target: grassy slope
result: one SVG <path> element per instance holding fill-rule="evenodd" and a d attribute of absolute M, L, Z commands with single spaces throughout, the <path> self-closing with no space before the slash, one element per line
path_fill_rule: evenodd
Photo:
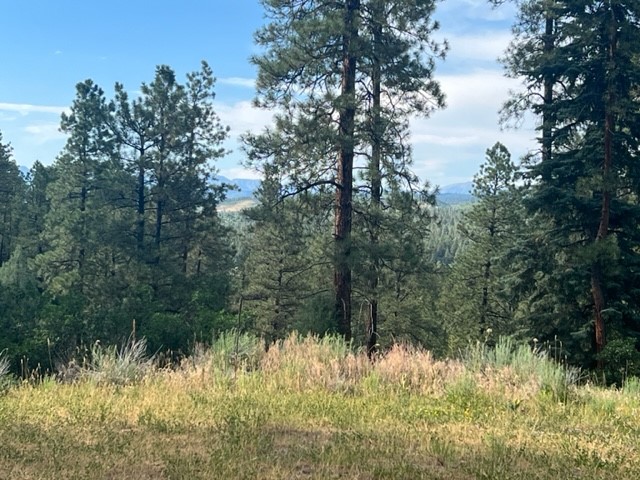
<path fill-rule="evenodd" d="M 176 371 L 151 373 L 140 383 L 123 387 L 84 380 L 72 385 L 50 381 L 10 388 L 0 398 L 0 479 L 88 478 L 183 479 L 217 478 L 308 479 L 344 478 L 349 479 L 429 479 L 640 478 L 640 459 L 637 448 L 640 431 L 640 399 L 638 394 L 584 387 L 559 391 L 533 371 L 514 364 L 505 366 L 475 365 L 434 361 L 428 354 L 396 349 L 372 368 L 363 355 L 350 355 L 337 344 L 292 338 L 282 347 L 259 357 L 246 357 L 257 370 L 248 372 L 233 369 L 226 353 L 202 355 Z"/>

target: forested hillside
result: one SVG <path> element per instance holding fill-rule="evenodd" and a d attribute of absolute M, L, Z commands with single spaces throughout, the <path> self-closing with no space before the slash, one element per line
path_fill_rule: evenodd
<path fill-rule="evenodd" d="M 197 343 L 210 341 L 220 332 L 234 328 L 264 337 L 265 346 L 296 331 L 341 335 L 374 358 L 398 341 L 422 346 L 441 357 L 455 355 L 472 341 L 494 345 L 501 335 L 535 346 L 553 347 L 554 358 L 596 372 L 610 384 L 640 373 L 640 103 L 640 3 L 635 1 L 515 0 L 518 11 L 512 41 L 502 60 L 507 75 L 523 82 L 501 111 L 506 126 L 530 115 L 537 119 L 538 137 L 527 156 L 516 160 L 499 140 L 476 154 L 483 162 L 472 184 L 473 203 L 437 201 L 437 187 L 414 172 L 410 121 L 447 107 L 435 63 L 446 58 L 449 44 L 439 37 L 435 0 L 393 0 L 296 1 L 264 0 L 265 25 L 255 33 L 256 105 L 274 114 L 273 124 L 261 131 L 243 132 L 244 166 L 262 174 L 256 205 L 237 213 L 219 209 L 234 187 L 217 173 L 216 162 L 227 154 L 224 143 L 230 131 L 216 115 L 214 70 L 206 63 L 182 79 L 167 65 L 159 65 L 143 85 L 115 85 L 111 95 L 89 78 L 77 84 L 75 99 L 59 122 L 67 144 L 55 159 L 44 159 L 25 172 L 18 168 L 34 159 L 14 158 L 9 138 L 0 137 L 0 350 L 17 374 L 52 371 L 87 353 L 94 343 L 119 344 L 131 336 L 147 338 L 148 350 L 170 360 L 190 353 Z"/>

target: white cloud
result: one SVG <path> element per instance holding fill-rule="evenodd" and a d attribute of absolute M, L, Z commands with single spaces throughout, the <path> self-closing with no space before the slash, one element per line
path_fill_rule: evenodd
<path fill-rule="evenodd" d="M 18 117 L 12 114 L 7 114 L 6 112 L 0 111 L 0 121 L 4 122 L 8 122 L 16 120 Z"/>
<path fill-rule="evenodd" d="M 241 101 L 234 103 L 216 103 L 215 108 L 223 124 L 230 126 L 230 137 L 226 144 L 226 148 L 230 150 L 230 154 L 218 163 L 221 173 L 229 178 L 260 178 L 260 173 L 241 167 L 241 162 L 245 160 L 241 147 L 240 140 L 240 135 L 248 132 L 257 133 L 261 132 L 265 127 L 273 124 L 273 114 L 271 111 L 257 108 L 249 101 Z"/>
<path fill-rule="evenodd" d="M 231 136 L 236 137 L 248 131 L 253 132 L 258 132 L 268 125 L 272 124 L 273 116 L 272 112 L 264 109 L 257 108 L 249 101 L 240 101 L 232 104 L 220 103 L 215 104 L 216 111 L 223 123 L 231 128 Z"/>
<path fill-rule="evenodd" d="M 437 12 L 437 17 L 446 17 L 447 21 L 442 24 L 453 23 L 449 20 L 464 18 L 471 21 L 501 22 L 512 18 L 516 10 L 515 2 L 505 2 L 505 4 L 497 8 L 491 6 L 487 0 L 448 0 L 439 4 Z"/>
<path fill-rule="evenodd" d="M 469 34 L 442 33 L 442 37 L 446 38 L 449 42 L 450 48 L 447 62 L 452 62 L 458 60 L 473 60 L 474 62 L 485 61 L 495 61 L 503 55 L 512 38 L 512 34 L 507 30 L 491 30 L 487 31 Z"/>
<path fill-rule="evenodd" d="M 478 142 L 478 136 L 474 134 L 470 135 L 461 135 L 455 131 L 453 135 L 448 135 L 428 133 L 413 133 L 411 136 L 412 145 L 423 144 L 427 144 L 443 146 L 456 146 L 471 145 Z"/>
<path fill-rule="evenodd" d="M 230 179 L 261 179 L 261 173 L 253 170 L 247 169 L 240 167 L 231 167 L 227 168 L 221 167 L 220 170 L 220 174 Z"/>
<path fill-rule="evenodd" d="M 46 143 L 53 140 L 62 140 L 66 138 L 66 134 L 60 132 L 58 123 L 44 123 L 42 124 L 37 124 L 29 125 L 24 128 L 24 131 L 34 138 L 35 143 L 40 144 Z"/>
<path fill-rule="evenodd" d="M 218 79 L 218 83 L 226 85 L 237 86 L 247 88 L 251 88 L 251 89 L 255 88 L 255 79 L 250 78 L 236 77 L 229 77 L 227 78 L 222 78 Z"/>
<path fill-rule="evenodd" d="M 462 108 L 492 108 L 495 115 L 503 103 L 507 99 L 509 89 L 518 89 L 519 81 L 504 76 L 501 70 L 478 69 L 468 73 L 443 75 L 437 76 L 447 97 L 447 111 L 457 111 Z"/>
<path fill-rule="evenodd" d="M 484 161 L 485 151 L 498 140 L 508 147 L 515 160 L 536 147 L 536 134 L 533 121 L 529 117 L 520 130 L 502 131 L 499 125 L 499 111 L 504 101 L 508 98 L 510 89 L 517 89 L 518 82 L 504 77 L 500 70 L 479 70 L 457 75 L 443 75 L 438 77 L 447 96 L 448 107 L 444 110 L 436 112 L 430 119 L 414 118 L 411 122 L 411 141 L 414 148 L 415 170 L 421 177 L 439 184 L 445 184 L 468 180 L 476 173 L 480 164 Z"/>
<path fill-rule="evenodd" d="M 0 102 L 0 111 L 8 111 L 20 113 L 22 115 L 26 115 L 30 113 L 49 113 L 59 115 L 64 112 L 69 111 L 67 107 L 26 104 L 12 103 Z"/>

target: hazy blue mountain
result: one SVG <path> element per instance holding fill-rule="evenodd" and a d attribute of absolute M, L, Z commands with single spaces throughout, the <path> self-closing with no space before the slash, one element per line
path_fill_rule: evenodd
<path fill-rule="evenodd" d="M 473 186 L 473 182 L 462 182 L 464 183 L 459 183 L 441 186 L 437 198 L 438 204 L 455 205 L 473 202 L 475 198 L 471 193 Z"/>
<path fill-rule="evenodd" d="M 239 190 L 229 190 L 227 193 L 227 199 L 249 198 L 253 197 L 260 184 L 260 180 L 252 179 L 230 179 L 224 176 L 221 175 L 217 176 L 217 181 L 236 186 Z"/>
<path fill-rule="evenodd" d="M 473 182 L 469 181 L 469 182 L 458 183 L 442 186 L 440 188 L 440 194 L 452 194 L 471 195 L 473 187 Z"/>
<path fill-rule="evenodd" d="M 452 205 L 457 204 L 472 202 L 474 198 L 471 194 L 472 186 L 472 182 L 463 182 L 440 187 L 440 191 L 437 197 L 439 203 Z M 252 198 L 260 184 L 260 180 L 252 179 L 244 179 L 240 178 L 232 179 L 221 175 L 217 177 L 218 181 L 237 186 L 239 190 L 231 190 L 227 192 L 227 200 L 236 200 L 242 198 Z"/>

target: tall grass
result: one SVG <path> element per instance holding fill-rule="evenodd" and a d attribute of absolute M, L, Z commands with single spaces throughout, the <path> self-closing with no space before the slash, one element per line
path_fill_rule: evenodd
<path fill-rule="evenodd" d="M 68 364 L 61 368 L 60 377 L 63 381 L 72 382 L 87 380 L 98 384 L 127 385 L 142 381 L 155 370 L 153 359 L 147 356 L 147 343 L 145 338 L 136 339 L 131 336 L 122 346 L 104 346 L 99 342 L 95 342 L 90 348 L 88 358 L 74 359 Z"/>
<path fill-rule="evenodd" d="M 228 331 L 222 332 L 214 339 L 210 348 L 210 358 L 213 368 L 224 371 L 253 370 L 257 368 L 264 353 L 264 341 L 260 338 L 254 335 L 234 329 Z"/>
<path fill-rule="evenodd" d="M 0 351 L 0 379 L 4 378 L 9 372 L 10 368 L 10 362 L 8 358 L 6 356 L 6 351 L 2 351 L 1 353 Z"/>
<path fill-rule="evenodd" d="M 556 399 L 565 400 L 571 388 L 577 385 L 581 377 L 580 369 L 563 364 L 551 358 L 550 352 L 535 344 L 533 348 L 526 344 L 516 344 L 511 337 L 500 337 L 493 348 L 482 341 L 470 345 L 463 353 L 462 360 L 466 368 L 472 372 L 489 374 L 499 372 L 506 374 L 515 383 L 535 382 L 542 391 L 549 393 Z"/>
<path fill-rule="evenodd" d="M 9 374 L 10 370 L 10 360 L 6 356 L 6 351 L 2 351 L 0 354 L 0 389 L 7 384 Z"/>
<path fill-rule="evenodd" d="M 640 456 L 637 450 L 637 435 L 640 430 L 638 380 L 628 379 L 624 391 L 576 384 L 574 376 L 543 352 L 503 339 L 493 349 L 485 345 L 471 345 L 463 358 L 438 360 L 425 350 L 397 344 L 371 363 L 364 352 L 339 338 L 292 335 L 266 348 L 262 339 L 234 331 L 217 337 L 211 347 L 199 347 L 195 355 L 170 369 L 158 370 L 144 353 L 143 341 L 130 341 L 119 348 L 94 345 L 75 382 L 66 385 L 51 378 L 39 383 L 21 382 L 0 396 L 0 478 L 99 478 L 262 478 L 269 480 L 284 478 L 396 478 L 400 479 L 545 478 L 640 478 Z M 563 396 L 546 385 L 561 382 L 572 394 Z"/>

